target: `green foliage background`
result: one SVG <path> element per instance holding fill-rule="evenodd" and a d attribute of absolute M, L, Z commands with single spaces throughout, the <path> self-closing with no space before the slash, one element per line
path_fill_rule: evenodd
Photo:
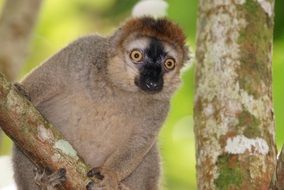
<path fill-rule="evenodd" d="M 45 0 L 43 3 L 38 22 L 30 48 L 30 54 L 23 68 L 19 79 L 40 63 L 78 37 L 91 33 L 99 33 L 105 35 L 111 34 L 119 24 L 125 20 L 131 14 L 131 9 L 138 0 L 59 0 Z M 196 189 L 195 172 L 195 162 L 194 141 L 192 115 L 194 90 L 193 86 L 194 74 L 194 66 L 185 71 L 182 76 L 183 80 L 183 84 L 172 100 L 172 107 L 160 136 L 160 145 L 163 158 L 164 174 L 163 181 L 165 189 L 184 190 L 191 190 Z M 273 88 L 276 119 L 277 135 L 276 135 L 278 147 L 284 143 L 284 116 L 284 90 L 282 82 L 284 81 L 284 49 L 284 1 L 276 0 L 276 13 L 274 43 L 273 70 Z M 194 51 L 197 8 L 197 0 L 168 0 L 169 6 L 169 17 L 174 20 L 182 26 L 186 33 L 188 38 L 188 43 Z M 6 154 L 10 153 L 11 144 L 8 138 L 4 138 L 4 145 L 0 149 L 0 154 Z M 0 9 L 4 1 L 0 0 Z"/>

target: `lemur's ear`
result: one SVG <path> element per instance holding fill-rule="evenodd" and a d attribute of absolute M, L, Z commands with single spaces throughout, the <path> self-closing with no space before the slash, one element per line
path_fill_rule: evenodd
<path fill-rule="evenodd" d="M 116 55 L 118 53 L 117 50 L 121 45 L 122 43 L 122 39 L 124 36 L 124 34 L 122 26 L 120 26 L 112 35 L 109 39 L 110 43 L 110 48 L 109 53 L 110 57 L 112 57 Z"/>
<path fill-rule="evenodd" d="M 168 4 L 166 1 L 162 0 L 140 0 L 134 7 L 132 11 L 132 16 L 135 17 L 140 17 L 149 16 L 155 18 L 163 17 L 167 16 L 167 12 Z"/>
<path fill-rule="evenodd" d="M 186 68 L 187 66 L 187 68 L 192 66 L 193 55 L 190 49 L 190 46 L 188 45 L 184 45 L 183 52 L 184 56 L 183 57 L 183 63 Z"/>

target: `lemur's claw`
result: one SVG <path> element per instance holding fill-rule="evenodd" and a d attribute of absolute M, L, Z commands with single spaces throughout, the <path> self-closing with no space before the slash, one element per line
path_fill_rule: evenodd
<path fill-rule="evenodd" d="M 100 169 L 101 168 L 96 167 L 92 169 L 87 173 L 88 178 L 89 177 L 96 177 L 97 179 L 102 180 L 104 179 L 104 176 L 101 174 Z"/>
<path fill-rule="evenodd" d="M 86 189 L 89 190 L 93 190 L 94 186 L 95 185 L 93 181 L 91 181 L 87 184 Z"/>

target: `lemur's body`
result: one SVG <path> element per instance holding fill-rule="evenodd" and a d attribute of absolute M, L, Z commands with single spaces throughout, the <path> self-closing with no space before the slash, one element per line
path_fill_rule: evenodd
<path fill-rule="evenodd" d="M 158 37 L 146 34 L 140 36 L 134 35 L 125 38 L 122 42 L 120 38 L 124 35 L 123 31 L 119 31 L 109 39 L 98 36 L 90 36 L 81 38 L 62 50 L 34 71 L 23 80 L 22 84 L 31 97 L 31 101 L 46 118 L 63 133 L 66 138 L 74 147 L 82 158 L 91 166 L 99 169 L 104 178 L 101 185 L 106 189 L 118 189 L 120 184 L 124 185 L 133 190 L 158 190 L 159 168 L 159 156 L 156 144 L 158 132 L 167 114 L 169 103 L 169 99 L 179 83 L 178 75 L 183 62 L 186 58 L 184 47 L 177 43 L 181 47 L 172 54 L 166 52 L 171 50 L 169 44 L 165 46 L 161 42 L 157 41 Z M 19 190 L 28 190 L 39 189 L 33 181 L 33 166 L 30 162 L 19 150 L 15 148 L 14 155 L 15 176 Z M 176 60 L 176 69 L 169 71 L 164 70 L 161 65 L 155 64 L 161 54 L 168 55 Z M 141 63 L 132 64 L 128 56 L 133 49 L 145 49 L 143 59 L 149 62 L 144 67 Z M 145 18 L 139 22 L 157 22 L 149 18 Z M 139 57 L 134 50 L 133 59 Z M 168 21 L 163 21 L 169 24 L 173 24 Z M 149 64 L 152 59 L 153 65 Z"/>

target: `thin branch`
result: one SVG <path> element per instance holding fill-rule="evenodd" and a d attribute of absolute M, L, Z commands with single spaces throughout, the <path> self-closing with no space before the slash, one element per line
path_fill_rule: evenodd
<path fill-rule="evenodd" d="M 86 185 L 91 179 L 86 177 L 87 172 L 89 168 L 77 154 L 77 153 L 67 141 L 63 137 L 61 133 L 43 118 L 43 117 L 25 97 L 19 93 L 13 85 L 6 80 L 4 76 L 0 73 L 0 125 L 2 129 L 26 154 L 30 159 L 38 165 L 46 166 L 55 171 L 61 168 L 65 168 L 67 172 L 66 173 L 67 180 L 64 186 L 67 189 L 72 189 L 81 190 L 86 189 Z"/>

